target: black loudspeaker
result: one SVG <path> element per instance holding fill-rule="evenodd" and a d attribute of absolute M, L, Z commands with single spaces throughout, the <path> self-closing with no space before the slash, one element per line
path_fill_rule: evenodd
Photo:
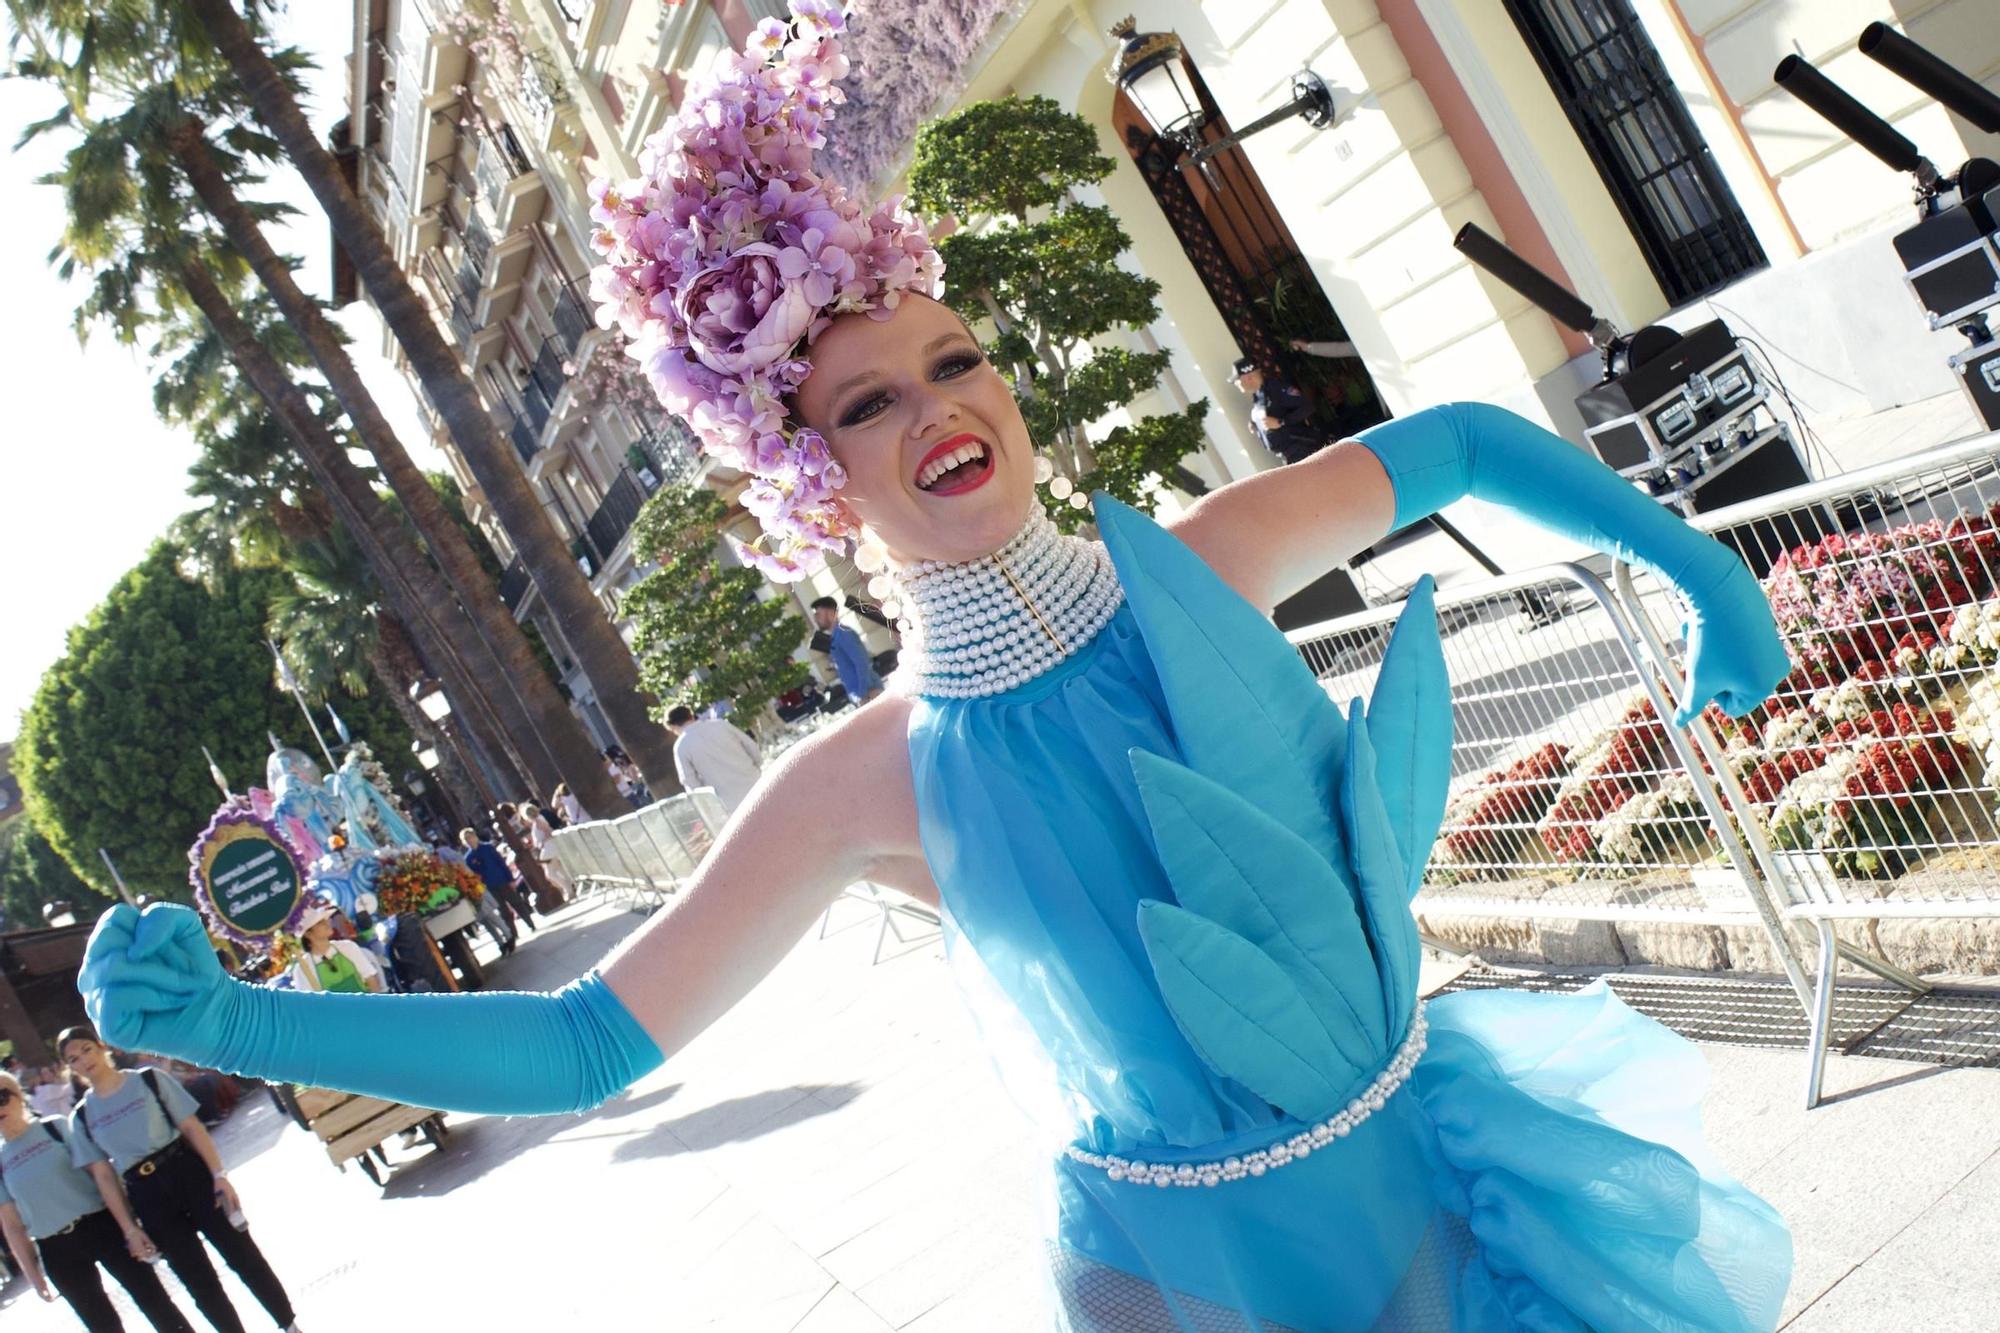
<path fill-rule="evenodd" d="M 2000 429 L 2000 341 L 1990 341 L 1973 346 L 1950 358 L 1950 366 L 1963 380 L 1966 391 L 1988 427 Z"/>
<path fill-rule="evenodd" d="M 1686 508 L 1696 514 L 1708 513 L 1807 483 L 1811 478 L 1788 438 L 1782 434 L 1730 458 L 1725 466 L 1705 476 L 1685 500 Z M 1789 547 L 1800 544 L 1801 538 L 1782 517 L 1758 520 L 1716 535 L 1736 550 L 1759 579 L 1766 575 L 1776 557 Z"/>
<path fill-rule="evenodd" d="M 1278 605 L 1272 612 L 1272 619 L 1278 629 L 1286 632 L 1365 610 L 1369 605 L 1346 570 L 1334 570 Z"/>

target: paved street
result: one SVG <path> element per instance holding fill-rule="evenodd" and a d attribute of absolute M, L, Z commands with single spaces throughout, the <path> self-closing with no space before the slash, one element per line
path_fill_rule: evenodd
<path fill-rule="evenodd" d="M 294 1293 L 306 1333 L 361 1326 L 486 1329 L 617 1328 L 796 1333 L 973 1333 L 1035 1329 L 1034 1153 L 955 1000 L 935 936 L 890 947 L 871 969 L 876 920 L 867 906 L 839 904 L 827 940 L 806 939 L 763 988 L 667 1067 L 593 1115 L 544 1119 L 454 1117 L 446 1151 L 396 1154 L 397 1172 L 381 1192 L 354 1170 L 338 1175 L 313 1143 L 256 1093 L 219 1134 L 258 1236 Z M 1797 1109 L 1802 1057 L 1796 1053 L 1711 1046 L 1710 1133 L 1726 1162 L 1790 1218 L 1801 1257 L 1787 1318 L 1799 1332 L 1990 1329 L 2000 1290 L 2000 1073 L 1835 1057 L 1829 1076 L 1835 1100 L 1811 1115 Z M 640 919 L 596 904 L 570 910 L 495 970 L 502 984 L 537 988 L 573 977 Z M 65 1307 L 45 1307 L 18 1284 L 4 1294 L 8 1333 L 75 1328 Z"/>

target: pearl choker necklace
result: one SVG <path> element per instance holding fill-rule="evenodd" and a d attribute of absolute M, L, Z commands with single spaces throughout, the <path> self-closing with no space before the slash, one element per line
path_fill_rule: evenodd
<path fill-rule="evenodd" d="M 1038 504 L 1022 530 L 995 553 L 967 563 L 922 562 L 894 573 L 901 614 L 902 648 L 890 688 L 900 694 L 937 697 L 978 697 L 1002 693 L 1037 677 L 1085 647 L 1118 609 L 1124 596 L 1104 545 L 1060 534 Z"/>

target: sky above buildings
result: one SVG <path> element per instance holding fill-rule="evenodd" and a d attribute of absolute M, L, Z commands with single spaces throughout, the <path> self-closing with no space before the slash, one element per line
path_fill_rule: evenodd
<path fill-rule="evenodd" d="M 185 473 L 196 451 L 186 433 L 163 426 L 151 408 L 152 376 L 142 353 L 99 333 L 80 346 L 71 329 L 80 287 L 64 287 L 46 262 L 63 224 L 59 191 L 32 182 L 59 164 L 64 136 L 54 134 L 18 152 L 8 151 L 23 125 L 50 113 L 55 95 L 43 85 L 0 79 L 0 197 L 8 201 L 0 246 L 0 358 L 8 402 L 0 453 L 0 639 L 0 739 L 12 738 L 44 670 L 62 653 L 67 629 L 82 620 L 177 515 L 192 507 Z M 305 48 L 318 62 L 309 111 L 321 131 L 345 114 L 344 62 L 350 47 L 351 6 L 320 3 L 293 6 L 279 18 L 281 37 Z M 382 333 L 371 309 L 360 302 L 340 314 L 362 374 L 422 466 L 443 466 L 428 446 L 407 383 L 381 356 Z M 269 193 L 305 211 L 273 238 L 280 251 L 300 257 L 306 289 L 325 296 L 330 280 L 327 226 L 301 180 L 287 171 L 273 178 Z"/>

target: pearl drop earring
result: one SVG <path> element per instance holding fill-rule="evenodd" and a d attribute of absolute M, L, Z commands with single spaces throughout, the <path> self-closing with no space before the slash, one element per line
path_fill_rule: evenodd
<path fill-rule="evenodd" d="M 883 615 L 892 622 L 900 618 L 900 605 L 895 598 L 896 584 L 886 571 L 888 560 L 887 550 L 872 533 L 865 533 L 852 556 L 857 569 L 863 573 L 872 575 L 866 586 L 869 595 L 876 600 Z"/>

